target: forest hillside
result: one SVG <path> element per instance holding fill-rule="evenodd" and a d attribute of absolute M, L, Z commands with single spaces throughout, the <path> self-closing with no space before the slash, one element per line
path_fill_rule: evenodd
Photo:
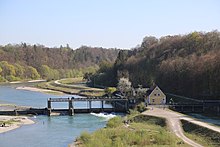
<path fill-rule="evenodd" d="M 75 50 L 71 49 L 68 45 L 65 47 L 60 46 L 60 48 L 49 48 L 42 45 L 27 45 L 25 42 L 20 44 L 13 45 L 9 44 L 4 46 L 0 46 L 0 81 L 12 81 L 24 79 L 36 79 L 41 78 L 50 80 L 53 79 L 57 79 L 67 77 L 71 77 L 82 76 L 86 72 L 90 72 L 94 73 L 102 62 L 114 62 L 116 58 L 119 51 L 118 49 L 107 49 L 95 47 L 91 47 L 83 46 Z"/>
<path fill-rule="evenodd" d="M 137 87 L 140 83 L 143 86 L 148 87 L 154 84 L 158 85 L 166 92 L 201 99 L 211 99 L 220 98 L 220 32 L 216 31 L 210 32 L 194 32 L 184 35 L 165 36 L 158 39 L 158 38 L 151 36 L 144 37 L 142 44 L 138 47 L 131 50 L 121 50 L 114 64 L 106 66 L 100 67 L 99 78 L 96 76 L 96 83 L 111 86 L 115 86 L 119 77 L 125 77 L 129 78 L 133 85 L 133 87 Z M 107 82 L 100 82 L 102 81 L 109 81 Z"/>

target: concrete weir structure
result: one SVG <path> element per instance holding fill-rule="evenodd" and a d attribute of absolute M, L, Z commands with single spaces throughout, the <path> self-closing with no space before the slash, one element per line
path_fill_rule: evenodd
<path fill-rule="evenodd" d="M 72 116 L 74 114 L 73 105 L 73 101 L 72 103 L 73 98 L 52 98 L 54 99 L 50 98 L 49 97 L 47 104 L 48 104 L 47 109 L 47 115 L 50 116 L 52 112 L 51 103 L 52 102 L 68 102 L 69 106 L 68 111 L 69 111 L 69 115 Z M 64 110 L 65 112 L 65 109 Z"/>
<path fill-rule="evenodd" d="M 81 98 L 77 98 L 71 97 L 73 98 L 49 98 L 48 100 L 47 115 L 49 116 L 53 113 L 67 113 L 71 116 L 75 114 L 73 113 L 88 113 L 93 112 L 97 113 L 102 112 L 127 112 L 128 110 L 128 99 L 123 98 L 119 97 L 93 97 Z M 69 106 L 69 108 L 67 109 L 52 109 L 51 107 L 51 103 L 53 102 L 68 102 Z M 76 101 L 82 101 L 90 103 L 88 108 L 80 109 L 75 109 L 74 106 L 74 102 L 78 102 Z M 92 108 L 92 102 L 94 101 L 100 101 L 101 103 L 101 108 Z M 111 108 L 104 108 L 104 102 L 107 101 L 108 101 L 112 103 L 113 107 Z M 120 107 L 117 106 L 120 105 Z"/>
<path fill-rule="evenodd" d="M 53 115 L 69 115 L 71 116 L 75 114 L 76 113 L 89 113 L 93 112 L 96 113 L 105 112 L 109 113 L 114 112 L 119 112 L 126 113 L 128 110 L 128 99 L 119 97 L 95 97 L 77 98 L 72 97 L 70 98 L 49 98 L 47 101 L 47 107 L 45 108 L 31 108 L 17 109 L 2 111 L 0 111 L 0 115 L 46 115 L 50 116 Z M 67 102 L 68 104 L 68 108 L 64 109 L 58 109 L 52 108 L 52 103 L 59 103 L 62 102 Z M 79 101 L 88 103 L 88 107 L 86 108 L 74 108 L 74 102 L 79 102 Z M 94 101 L 100 101 L 101 103 L 101 107 L 99 108 L 93 108 L 92 106 L 92 102 Z M 112 108 L 104 108 L 104 104 L 107 100 L 109 102 L 112 104 Z"/>

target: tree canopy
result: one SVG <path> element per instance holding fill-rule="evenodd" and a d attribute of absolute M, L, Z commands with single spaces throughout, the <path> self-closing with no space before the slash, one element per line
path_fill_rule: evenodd
<path fill-rule="evenodd" d="M 115 78 L 105 78 L 105 81 L 112 81 L 115 83 L 109 84 L 116 86 L 117 82 L 114 82 L 123 77 L 125 77 L 130 79 L 134 87 L 138 87 L 139 83 L 145 87 L 149 87 L 155 83 L 160 86 L 163 91 L 167 92 L 200 99 L 214 99 L 219 98 L 220 94 L 220 34 L 217 30 L 210 32 L 194 32 L 184 35 L 165 36 L 158 39 L 152 36 L 148 36 L 143 39 L 142 45 L 131 50 L 122 50 L 120 51 L 113 67 L 109 68 L 105 74 L 111 73 Z"/>
<path fill-rule="evenodd" d="M 0 81 L 6 81 L 4 80 L 11 81 L 23 79 L 36 79 L 41 78 L 49 80 L 63 78 L 68 77 L 66 78 L 72 77 L 83 76 L 83 74 L 87 72 L 89 73 L 93 73 L 97 71 L 101 63 L 113 63 L 117 56 L 119 49 L 107 49 L 95 47 L 91 47 L 83 46 L 75 50 L 71 49 L 67 43 L 67 47 L 53 48 L 48 48 L 42 45 L 29 45 L 25 43 L 20 44 L 13 45 L 9 44 L 4 46 L 0 46 L 0 67 L 1 69 L 0 76 L 1 74 Z"/>

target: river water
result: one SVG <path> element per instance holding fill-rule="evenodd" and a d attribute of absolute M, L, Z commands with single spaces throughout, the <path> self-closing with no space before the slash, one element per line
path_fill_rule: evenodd
<path fill-rule="evenodd" d="M 83 131 L 92 132 L 100 128 L 102 128 L 106 125 L 107 119 L 102 117 L 98 117 L 90 114 L 76 114 L 73 116 L 53 116 L 49 117 L 41 115 L 42 116 L 31 117 L 36 123 L 32 125 L 26 125 L 14 130 L 4 133 L 0 133 L 0 147 L 66 147 L 78 137 Z M 47 101 L 48 98 L 61 97 L 61 96 L 54 95 L 37 92 L 28 91 L 24 90 L 18 90 L 14 88 L 17 86 L 0 86 L 0 103 L 9 103 L 18 105 L 22 106 L 41 107 L 46 107 Z M 68 105 L 64 103 L 59 103 L 55 104 L 51 104 L 53 108 L 68 108 Z M 87 103 L 83 102 L 79 102 L 74 104 L 75 107 L 82 108 L 87 107 Z M 94 102 L 92 106 L 95 107 L 100 107 L 100 102 Z M 70 95 L 64 95 L 62 97 L 73 97 Z M 105 107 L 112 107 L 109 105 L 105 104 Z"/>

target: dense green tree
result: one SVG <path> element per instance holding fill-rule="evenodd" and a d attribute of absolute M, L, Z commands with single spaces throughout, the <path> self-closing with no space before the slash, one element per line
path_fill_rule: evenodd
<path fill-rule="evenodd" d="M 110 62 L 104 61 L 100 63 L 98 72 L 101 73 L 106 72 L 114 65 Z"/>
<path fill-rule="evenodd" d="M 17 63 L 15 64 L 14 65 L 15 69 L 15 73 L 16 77 L 18 77 L 22 79 L 24 78 L 25 68 L 19 64 Z"/>
<path fill-rule="evenodd" d="M 40 76 L 36 69 L 34 67 L 28 66 L 25 68 L 25 74 L 26 78 L 35 79 L 41 78 L 40 77 Z"/>
<path fill-rule="evenodd" d="M 8 61 L 1 61 L 0 64 L 0 66 L 2 70 L 1 74 L 5 79 L 6 77 L 7 76 L 15 76 L 16 72 L 15 74 L 15 67 L 7 62 Z"/>
<path fill-rule="evenodd" d="M 0 82 L 4 82 L 4 78 L 1 76 L 2 68 L 0 66 Z"/>
<path fill-rule="evenodd" d="M 53 70 L 48 66 L 46 65 L 42 65 L 39 71 L 40 74 L 43 79 L 52 80 L 54 78 L 53 74 Z"/>

